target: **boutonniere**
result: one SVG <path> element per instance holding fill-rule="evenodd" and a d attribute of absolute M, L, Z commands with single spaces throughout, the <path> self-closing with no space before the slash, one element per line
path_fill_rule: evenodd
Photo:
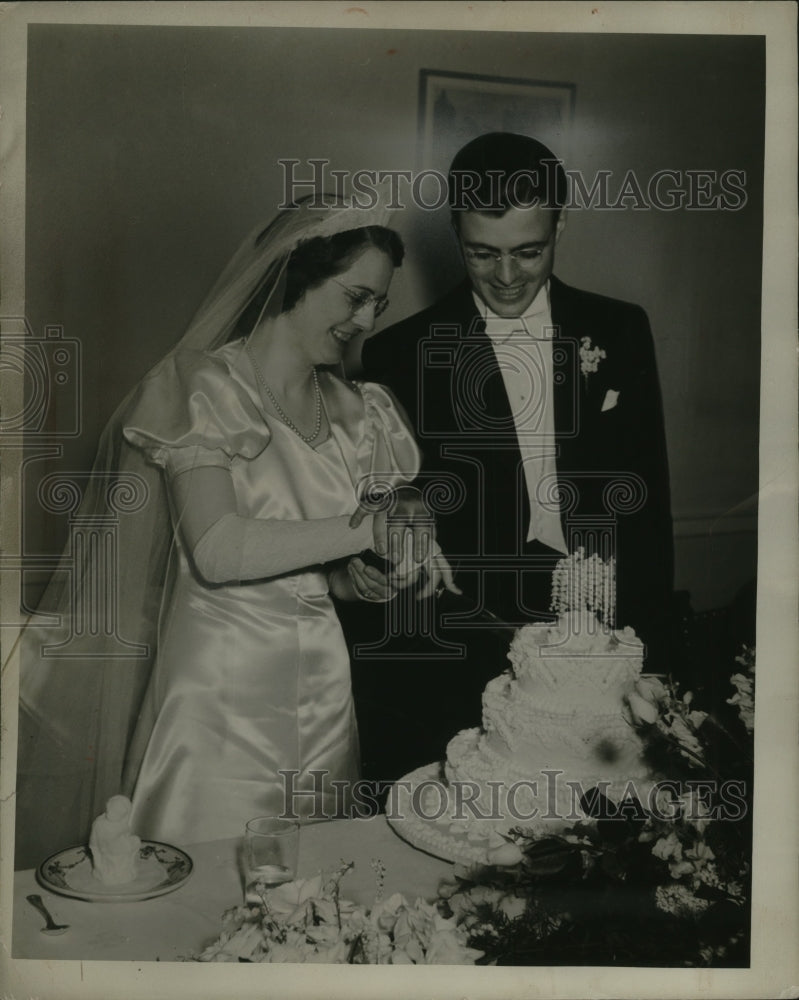
<path fill-rule="evenodd" d="M 589 374 L 594 374 L 598 369 L 599 361 L 606 358 L 606 353 L 604 349 L 592 345 L 590 337 L 586 336 L 581 339 L 580 353 L 581 365 L 581 373 L 587 378 Z"/>

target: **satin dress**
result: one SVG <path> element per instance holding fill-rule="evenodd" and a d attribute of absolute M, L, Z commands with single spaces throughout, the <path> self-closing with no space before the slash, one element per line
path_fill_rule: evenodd
<path fill-rule="evenodd" d="M 347 794 L 330 782 L 354 783 L 359 777 L 359 753 L 347 647 L 328 590 L 325 568 L 317 565 L 274 578 L 214 586 L 199 578 L 177 530 L 160 627 L 156 662 L 133 743 L 147 743 L 133 793 L 132 829 L 144 838 L 182 845 L 243 835 L 246 821 L 261 814 L 342 815 Z M 166 359 L 147 384 L 124 436 L 172 475 L 196 467 L 215 465 L 229 468 L 241 516 L 295 520 L 348 516 L 356 509 L 358 492 L 368 476 L 395 482 L 409 482 L 418 471 L 420 457 L 411 432 L 389 394 L 378 385 L 347 383 L 329 373 L 320 373 L 320 387 L 331 434 L 313 448 L 278 419 L 265 415 L 257 383 L 241 341 L 210 353 L 184 352 Z"/>

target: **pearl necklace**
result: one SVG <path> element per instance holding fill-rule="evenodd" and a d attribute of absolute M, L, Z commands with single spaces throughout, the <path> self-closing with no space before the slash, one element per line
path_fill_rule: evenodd
<path fill-rule="evenodd" d="M 308 435 L 303 434 L 297 426 L 285 412 L 267 383 L 253 355 L 248 341 L 245 348 L 256 375 L 276 411 L 283 422 L 302 440 L 308 444 L 317 438 L 321 430 L 322 414 L 322 399 L 317 370 L 313 367 L 312 372 L 315 394 L 315 423 L 313 432 Z"/>

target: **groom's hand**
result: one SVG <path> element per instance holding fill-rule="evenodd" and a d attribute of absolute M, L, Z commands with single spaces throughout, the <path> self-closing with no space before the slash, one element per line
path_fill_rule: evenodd
<path fill-rule="evenodd" d="M 407 486 L 395 490 L 393 494 L 393 503 L 388 512 L 388 557 L 395 566 L 403 562 L 421 564 L 427 559 L 435 544 L 435 519 L 426 506 L 419 490 L 413 487 Z"/>
<path fill-rule="evenodd" d="M 373 550 L 382 557 L 387 559 L 403 578 L 418 572 L 435 545 L 435 520 L 425 504 L 419 491 L 412 487 L 401 487 L 392 492 L 390 501 L 384 509 L 373 514 Z M 350 527 L 357 528 L 369 511 L 361 505 L 351 518 Z"/>

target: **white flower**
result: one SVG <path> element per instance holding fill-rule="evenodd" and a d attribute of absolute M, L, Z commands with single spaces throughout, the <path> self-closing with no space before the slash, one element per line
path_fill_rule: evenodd
<path fill-rule="evenodd" d="M 682 860 L 682 847 L 677 837 L 676 833 L 672 832 L 665 838 L 660 838 L 655 844 L 652 849 L 652 854 L 663 860 L 668 860 L 672 859 L 678 862 Z"/>
<path fill-rule="evenodd" d="M 290 942 L 282 943 L 279 942 L 271 943 L 265 961 L 269 963 L 305 963 L 309 952 L 303 940 L 297 938 L 292 938 Z"/>
<path fill-rule="evenodd" d="M 229 910 L 223 918 L 226 928 L 215 942 L 208 946 L 199 956 L 200 962 L 237 962 L 241 959 L 253 960 L 253 956 L 261 954 L 264 942 L 260 923 L 256 920 L 252 920 L 248 912 L 245 918 L 242 907 L 235 910 Z M 236 926 L 232 925 L 235 920 Z"/>
<path fill-rule="evenodd" d="M 308 940 L 317 945 L 334 945 L 341 939 L 341 931 L 336 924 L 324 923 L 319 924 L 307 927 L 305 933 Z"/>
<path fill-rule="evenodd" d="M 705 865 L 715 859 L 715 855 L 712 849 L 703 841 L 695 841 L 693 846 L 686 851 L 684 855 L 686 859 L 692 860 L 697 871 Z"/>
<path fill-rule="evenodd" d="M 353 904 L 343 900 L 338 909 L 338 915 L 335 903 L 332 899 L 324 898 L 316 898 L 311 901 L 313 913 L 313 919 L 320 922 L 320 925 L 328 924 L 332 925 L 338 922 L 339 916 L 346 917 L 348 912 L 352 912 Z"/>
<path fill-rule="evenodd" d="M 658 819 L 667 821 L 676 819 L 679 815 L 680 811 L 679 800 L 676 798 L 674 790 L 669 786 L 664 786 L 656 785 L 654 788 L 654 803 L 650 806 Z M 650 837 L 644 837 L 642 833 L 641 839 L 653 839 Z"/>
<path fill-rule="evenodd" d="M 603 349 L 592 346 L 590 337 L 586 336 L 581 338 L 580 356 L 581 360 L 581 373 L 586 376 L 597 371 L 600 359 L 606 359 L 606 353 Z"/>
<path fill-rule="evenodd" d="M 266 905 L 270 913 L 285 918 L 287 923 L 292 924 L 302 920 L 307 912 L 306 903 L 322 895 L 322 874 L 312 878 L 288 882 L 265 892 Z"/>
<path fill-rule="evenodd" d="M 679 916 L 696 916 L 703 912 L 709 906 L 709 901 L 696 897 L 685 885 L 673 884 L 672 885 L 658 886 L 655 892 L 656 905 L 661 910 Z"/>
<path fill-rule="evenodd" d="M 459 927 L 455 918 L 444 918 L 435 906 L 419 898 L 412 906 L 399 892 L 375 903 L 371 910 L 339 898 L 339 883 L 349 864 L 327 877 L 321 875 L 287 884 L 271 890 L 264 889 L 262 906 L 235 908 L 225 913 L 221 937 L 198 957 L 202 961 L 236 962 L 241 959 L 254 962 L 409 964 L 472 964 L 483 953 L 466 947 L 468 933 L 465 927 Z"/>
<path fill-rule="evenodd" d="M 727 700 L 727 704 L 738 705 L 739 715 L 747 731 L 752 732 L 754 725 L 754 682 L 752 677 L 737 673 L 729 679 L 736 688 L 737 693 Z M 743 658 L 739 657 L 737 662 L 743 662 Z"/>
<path fill-rule="evenodd" d="M 527 902 L 524 897 L 489 886 L 474 886 L 466 892 L 453 895 L 448 900 L 454 915 L 454 920 L 459 927 L 474 933 L 484 917 L 477 912 L 481 907 L 487 906 L 501 910 L 510 921 L 520 916 L 526 911 Z M 436 920 L 444 919 L 439 916 Z"/>
<path fill-rule="evenodd" d="M 635 687 L 638 693 L 644 698 L 656 704 L 665 701 L 668 697 L 668 690 L 658 677 L 651 675 L 641 676 L 636 682 Z"/>
<path fill-rule="evenodd" d="M 466 947 L 465 942 L 454 930 L 442 930 L 435 932 L 425 958 L 425 965 L 451 965 L 474 964 L 475 960 L 483 955 L 483 951 Z"/>
<path fill-rule="evenodd" d="M 518 864 L 523 858 L 522 852 L 516 844 L 506 841 L 488 851 L 487 858 L 490 864 L 501 866 L 510 866 Z"/>
<path fill-rule="evenodd" d="M 339 942 L 328 948 L 324 949 L 318 949 L 306 958 L 306 963 L 341 964 L 346 963 L 349 951 L 349 946 L 344 942 Z"/>
<path fill-rule="evenodd" d="M 203 951 L 199 957 L 199 961 L 213 961 L 217 962 L 238 961 L 242 959 L 250 961 L 259 960 L 257 956 L 262 954 L 264 941 L 260 923 L 255 920 L 244 924 L 231 932 L 223 932 L 219 939 Z"/>
<path fill-rule="evenodd" d="M 658 709 L 651 701 L 647 700 L 636 692 L 634 691 L 628 694 L 627 698 L 632 718 L 634 724 L 641 724 L 645 723 L 650 724 L 654 723 L 658 717 Z"/>
<path fill-rule="evenodd" d="M 508 895 L 503 898 L 500 903 L 500 908 L 510 921 L 522 915 L 525 911 L 528 904 L 523 897 L 517 896 L 512 896 Z"/>
<path fill-rule="evenodd" d="M 397 925 L 402 915 L 411 909 L 405 897 L 398 893 L 394 893 L 388 899 L 376 904 L 372 909 L 369 916 L 370 922 L 376 926 L 379 930 L 385 933 L 396 932 Z"/>
<path fill-rule="evenodd" d="M 755 670 L 755 648 L 747 645 L 743 644 L 741 654 L 735 658 L 735 662 L 746 668 L 749 673 L 754 674 Z"/>
<path fill-rule="evenodd" d="M 669 693 L 667 689 L 657 677 L 653 676 L 643 676 L 636 681 L 633 691 L 628 694 L 627 698 L 633 723 L 639 725 L 644 723 L 651 724 L 657 721 L 662 707 L 668 699 Z"/>
<path fill-rule="evenodd" d="M 697 789 L 690 789 L 679 796 L 679 803 L 683 819 L 701 835 L 710 824 L 711 820 L 711 810 L 703 800 Z"/>
<path fill-rule="evenodd" d="M 708 712 L 697 710 L 689 712 L 687 717 L 690 724 L 697 731 L 707 718 L 708 716 Z"/>
<path fill-rule="evenodd" d="M 721 880 L 716 866 L 713 861 L 707 860 L 696 873 L 695 884 L 704 884 L 713 887 L 721 887 Z M 731 894 L 728 887 L 727 892 Z"/>
<path fill-rule="evenodd" d="M 737 901 L 743 901 L 744 897 L 744 892 L 742 884 L 737 881 L 731 881 L 726 885 L 726 890 L 729 896 Z"/>
<path fill-rule="evenodd" d="M 715 858 L 714 851 L 703 841 L 696 841 L 692 847 L 682 852 L 681 858 L 676 855 L 669 866 L 670 874 L 676 879 L 689 874 L 694 876 L 696 881 L 702 881 L 701 872 L 704 867 Z"/>
<path fill-rule="evenodd" d="M 403 964 L 415 964 L 413 959 L 404 951 L 401 949 L 397 949 L 392 952 L 390 960 L 392 964 L 398 965 Z"/>
<path fill-rule="evenodd" d="M 669 723 L 659 720 L 657 725 L 665 734 L 675 738 L 680 747 L 681 754 L 693 762 L 696 757 L 702 757 L 702 747 L 683 718 L 675 714 Z"/>

